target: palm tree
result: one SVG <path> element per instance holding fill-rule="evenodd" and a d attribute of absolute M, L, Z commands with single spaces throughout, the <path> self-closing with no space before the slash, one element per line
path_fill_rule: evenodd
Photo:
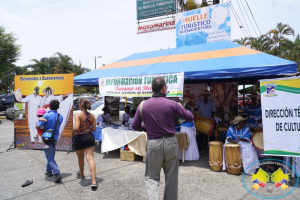
<path fill-rule="evenodd" d="M 300 69 L 300 38 L 298 34 L 294 42 L 290 40 L 288 40 L 283 43 L 281 48 L 282 56 L 283 57 L 286 59 L 291 60 L 297 62 L 298 68 L 298 72 Z"/>
<path fill-rule="evenodd" d="M 244 37 L 246 38 L 236 39 L 232 41 L 235 42 L 241 45 L 245 46 L 249 46 L 250 45 L 250 41 L 248 37 Z"/>
<path fill-rule="evenodd" d="M 287 41 L 287 39 L 283 36 L 286 35 L 294 35 L 294 29 L 290 27 L 290 26 L 286 24 L 278 23 L 275 29 L 270 30 L 267 34 L 271 36 L 272 36 L 273 44 L 272 48 L 271 53 L 272 54 L 276 56 L 282 56 L 281 53 L 281 47 L 283 43 Z"/>
<path fill-rule="evenodd" d="M 200 7 L 197 3 L 196 0 L 177 0 L 179 8 L 178 9 L 182 12 L 191 10 L 196 9 Z M 203 4 L 202 8 L 203 7 L 204 7 L 208 5 L 206 1 L 207 0 L 202 0 L 202 4 L 201 5 Z"/>
<path fill-rule="evenodd" d="M 56 64 L 53 69 L 55 74 L 61 74 L 68 73 L 72 73 L 73 67 L 73 62 L 72 58 L 67 55 L 63 55 L 63 54 L 59 52 L 58 51 L 55 55 L 58 60 L 58 62 Z"/>
<path fill-rule="evenodd" d="M 27 66 L 26 67 L 31 70 L 29 70 L 24 74 L 53 74 L 53 67 L 54 67 L 56 62 L 58 62 L 55 59 L 51 58 L 44 57 L 39 60 L 35 59 L 30 60 L 34 62 L 35 63 Z"/>
<path fill-rule="evenodd" d="M 249 38 L 251 48 L 256 50 L 264 52 L 269 53 L 272 47 L 272 39 L 270 38 L 266 35 L 262 35 L 257 38 L 253 37 Z"/>
<path fill-rule="evenodd" d="M 87 72 L 91 70 L 90 69 L 82 67 L 81 64 L 79 65 L 74 65 L 73 68 L 72 73 L 73 71 L 74 76 L 76 76 Z"/>

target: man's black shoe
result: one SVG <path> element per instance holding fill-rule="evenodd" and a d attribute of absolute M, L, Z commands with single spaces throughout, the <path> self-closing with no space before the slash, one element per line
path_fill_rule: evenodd
<path fill-rule="evenodd" d="M 52 173 L 50 174 L 46 172 L 45 171 L 45 175 L 48 177 L 52 177 L 54 175 Z"/>
<path fill-rule="evenodd" d="M 60 175 L 55 175 L 56 177 L 54 183 L 58 183 L 61 182 L 62 176 Z"/>

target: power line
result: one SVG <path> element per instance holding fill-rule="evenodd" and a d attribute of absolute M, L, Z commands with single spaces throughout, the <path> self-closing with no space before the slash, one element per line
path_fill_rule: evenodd
<path fill-rule="evenodd" d="M 240 21 L 241 26 L 239 25 L 242 31 L 243 33 L 243 29 L 241 28 L 244 28 L 244 26 L 238 15 L 234 8 L 234 7 L 231 1 L 230 2 L 233 13 L 237 16 L 234 17 L 238 16 L 237 17 L 236 19 L 239 19 Z M 247 31 L 248 30 L 244 29 L 248 36 L 249 38 L 250 36 Z M 246 37 L 246 36 L 244 33 L 245 37 Z M 239 24 L 238 20 L 237 21 Z"/>
<path fill-rule="evenodd" d="M 241 12 L 243 18 L 245 22 L 247 28 L 249 32 L 249 35 L 252 37 L 250 30 L 246 21 L 244 17 L 244 15 L 240 6 L 239 1 L 240 0 L 237 0 L 238 6 Z"/>
<path fill-rule="evenodd" d="M 242 27 L 239 23 L 236 16 L 235 17 L 235 13 L 233 11 L 232 6 L 231 9 L 238 24 L 238 25 L 240 28 L 244 36 L 247 37 L 244 32 L 242 28 L 240 27 Z"/>
<path fill-rule="evenodd" d="M 257 37 L 258 37 L 258 35 L 252 23 L 246 10 L 241 0 L 241 3 L 244 9 L 248 19 L 249 20 L 252 27 Z"/>
<path fill-rule="evenodd" d="M 262 36 L 262 34 L 257 23 L 251 10 L 247 2 L 247 0 L 245 0 L 246 3 L 248 7 L 253 18 L 260 33 Z"/>
<path fill-rule="evenodd" d="M 20 7 L 25 7 L 29 5 L 35 4 L 47 1 L 49 2 L 49 0 L 41 0 L 43 1 L 34 2 L 25 4 L 17 5 L 19 6 L 8 7 L 10 8 L 0 9 L 6 11 L 12 9 L 14 9 Z"/>
<path fill-rule="evenodd" d="M 152 33 L 153 32 L 151 32 L 142 44 L 138 49 L 136 52 L 137 53 L 144 44 L 148 39 Z"/>
<path fill-rule="evenodd" d="M 44 3 L 42 3 L 37 5 L 21 8 L 10 11 L 2 10 L 6 12 L 2 12 L 2 14 L 0 11 L 0 15 L 4 15 L 10 13 L 18 12 L 30 9 L 39 7 L 50 4 L 56 3 L 60 1 L 65 1 L 63 0 L 55 0 L 55 1 Z M 9 13 L 4 13 L 7 12 Z"/>
<path fill-rule="evenodd" d="M 278 11 L 276 6 L 273 0 L 272 1 L 273 5 L 275 8 L 279 17 L 280 17 L 280 18 L 283 23 L 280 13 Z"/>

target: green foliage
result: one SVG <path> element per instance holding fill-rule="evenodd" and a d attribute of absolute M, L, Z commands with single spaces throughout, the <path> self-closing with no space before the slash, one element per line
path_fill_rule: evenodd
<path fill-rule="evenodd" d="M 196 0 L 187 0 L 185 4 L 185 1 L 183 0 L 177 0 L 179 6 L 179 10 L 181 10 L 181 12 L 187 11 L 199 8 L 200 7 L 197 3 Z"/>
<path fill-rule="evenodd" d="M 294 29 L 290 27 L 290 26 L 286 24 L 278 23 L 275 29 L 270 30 L 267 34 L 262 35 L 257 38 L 253 37 L 247 37 L 239 39 L 234 40 L 233 42 L 235 42 L 241 45 L 243 45 L 251 48 L 257 50 L 276 56 L 289 60 L 297 62 L 298 68 L 299 73 L 300 71 L 300 41 L 299 34 L 294 41 L 292 41 L 285 37 L 285 35 L 294 35 Z"/>
<path fill-rule="evenodd" d="M 20 48 L 21 46 L 17 44 L 17 39 L 14 35 L 13 33 L 8 33 L 5 29 L 4 27 L 0 26 L 0 92 L 3 93 L 8 93 L 11 91 L 14 74 L 16 69 L 14 64 L 18 59 L 20 55 Z"/>

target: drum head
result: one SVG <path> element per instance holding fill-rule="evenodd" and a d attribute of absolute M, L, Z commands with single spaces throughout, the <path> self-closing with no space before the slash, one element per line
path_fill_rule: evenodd
<path fill-rule="evenodd" d="M 253 146 L 259 150 L 264 151 L 264 147 L 263 136 L 263 132 L 261 131 L 254 133 L 251 139 L 252 141 Z"/>
<path fill-rule="evenodd" d="M 232 143 L 228 143 L 224 145 L 226 146 L 224 147 L 239 147 L 241 145 Z"/>
<path fill-rule="evenodd" d="M 220 141 L 212 141 L 208 143 L 211 145 L 222 145 L 224 144 Z"/>

